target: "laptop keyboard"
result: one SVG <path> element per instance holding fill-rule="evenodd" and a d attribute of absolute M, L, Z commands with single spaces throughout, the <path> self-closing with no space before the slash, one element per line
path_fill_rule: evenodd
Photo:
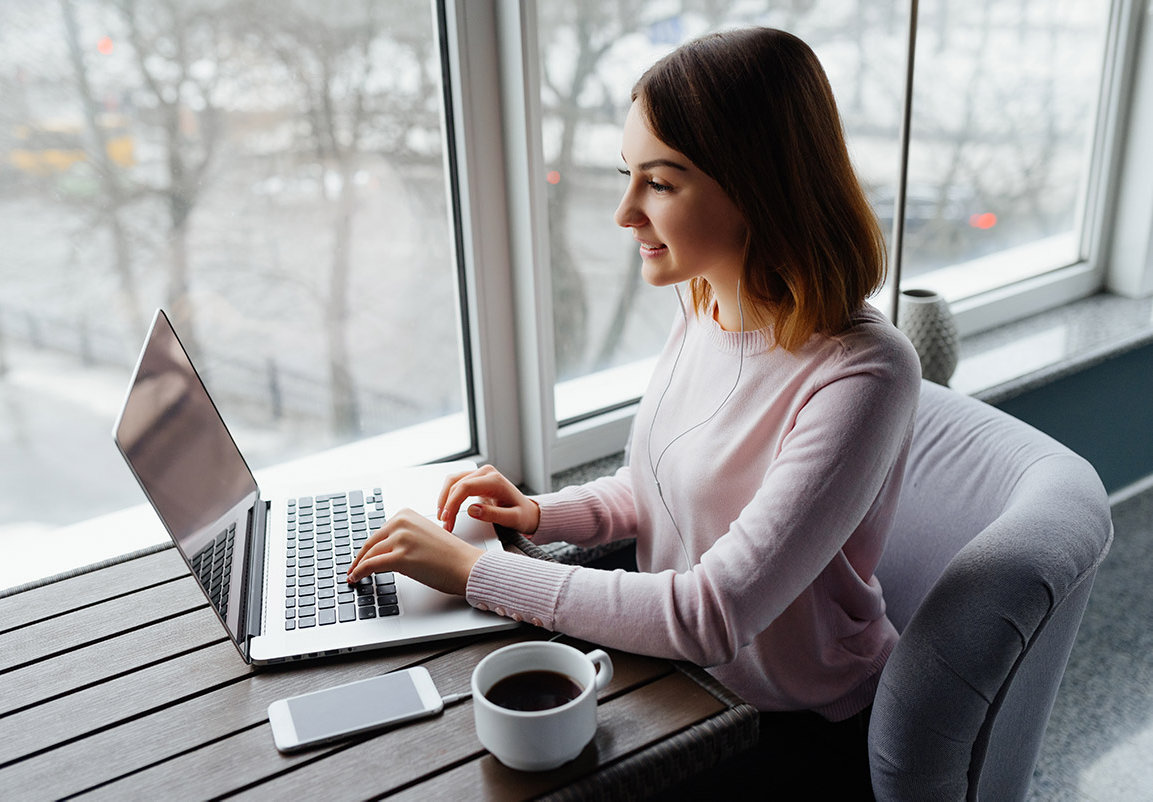
<path fill-rule="evenodd" d="M 235 523 L 221 532 L 212 541 L 191 558 L 192 569 L 217 610 L 222 611 L 227 609 L 229 594 L 229 586 L 235 537 Z"/>
<path fill-rule="evenodd" d="M 400 614 L 394 575 L 382 573 L 367 577 L 352 586 L 347 583 L 346 576 L 353 557 L 370 535 L 384 524 L 385 516 L 380 487 L 370 492 L 358 491 L 303 497 L 288 501 L 285 630 L 303 629 Z"/>

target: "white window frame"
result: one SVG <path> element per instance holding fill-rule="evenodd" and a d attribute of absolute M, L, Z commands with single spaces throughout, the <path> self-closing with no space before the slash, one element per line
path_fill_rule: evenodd
<path fill-rule="evenodd" d="M 1112 285 L 1116 267 L 1109 262 L 1109 243 L 1114 212 L 1118 208 L 1117 183 L 1121 152 L 1126 138 L 1126 102 L 1132 83 L 1132 60 L 1142 21 L 1138 6 L 1146 0 L 1115 0 L 1111 5 L 1106 34 L 1105 57 L 1098 95 L 1092 149 L 1088 155 L 1090 180 L 1083 207 L 1078 213 L 1082 234 L 1078 249 L 1080 258 L 1070 265 L 954 302 L 952 306 L 960 336 L 974 334 L 1078 300 Z M 1029 259 L 1031 249 L 1044 250 L 1046 242 L 1016 248 L 1007 258 Z M 1145 87 L 1153 86 L 1151 77 L 1144 82 Z"/>
<path fill-rule="evenodd" d="M 1121 21 L 1122 30 L 1127 33 L 1125 61 L 1119 63 L 1120 78 L 1114 85 L 1119 107 L 1128 104 L 1126 116 L 1118 120 L 1110 139 L 1114 152 L 1112 182 L 1117 190 L 1107 213 L 1115 222 L 1109 242 L 1107 284 L 1109 291 L 1128 297 L 1146 297 L 1153 294 L 1153 149 L 1149 144 L 1153 139 L 1153 2 L 1145 1 L 1143 14 L 1140 0 L 1125 4 L 1130 19 Z"/>
<path fill-rule="evenodd" d="M 512 479 L 540 492 L 550 488 L 553 474 L 623 449 L 635 411 L 635 403 L 559 428 L 556 421 L 552 294 L 544 158 L 540 130 L 542 119 L 535 3 L 528 0 L 447 0 L 449 46 L 468 281 L 466 302 L 470 313 L 481 461 L 494 463 Z M 1069 266 L 956 301 L 954 310 L 962 337 L 1077 300 L 1107 287 L 1128 294 L 1153 293 L 1153 152 L 1138 143 L 1153 141 L 1153 9 L 1146 0 L 1112 0 L 1091 163 L 1092 182 L 1080 217 L 1083 221 L 1078 260 Z M 1139 62 L 1135 50 L 1143 25 L 1147 44 Z M 1131 256 L 1133 241 L 1143 246 Z"/>

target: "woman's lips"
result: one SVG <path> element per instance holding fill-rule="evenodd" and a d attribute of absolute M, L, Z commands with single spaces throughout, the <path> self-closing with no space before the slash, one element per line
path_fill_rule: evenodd
<path fill-rule="evenodd" d="M 650 258 L 659 256 L 668 251 L 667 246 L 660 244 L 652 244 L 643 242 L 639 242 L 639 247 L 640 255 L 645 258 Z"/>

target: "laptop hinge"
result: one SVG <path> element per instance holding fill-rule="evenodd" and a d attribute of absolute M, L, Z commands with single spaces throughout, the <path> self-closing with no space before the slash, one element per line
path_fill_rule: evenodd
<path fill-rule="evenodd" d="M 250 655 L 250 641 L 262 633 L 264 570 L 267 534 L 267 521 L 270 508 L 270 502 L 258 498 L 249 514 L 249 530 L 250 538 L 247 558 L 249 565 L 244 574 L 248 584 L 245 594 L 245 626 L 244 639 L 246 656 Z"/>

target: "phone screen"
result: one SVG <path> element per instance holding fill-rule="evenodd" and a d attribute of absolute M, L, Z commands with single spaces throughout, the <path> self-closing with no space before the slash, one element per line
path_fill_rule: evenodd
<path fill-rule="evenodd" d="M 411 677 L 405 672 L 398 672 L 285 700 L 299 741 L 308 742 L 363 729 L 397 718 L 410 716 L 416 712 L 428 709 L 421 699 Z"/>

